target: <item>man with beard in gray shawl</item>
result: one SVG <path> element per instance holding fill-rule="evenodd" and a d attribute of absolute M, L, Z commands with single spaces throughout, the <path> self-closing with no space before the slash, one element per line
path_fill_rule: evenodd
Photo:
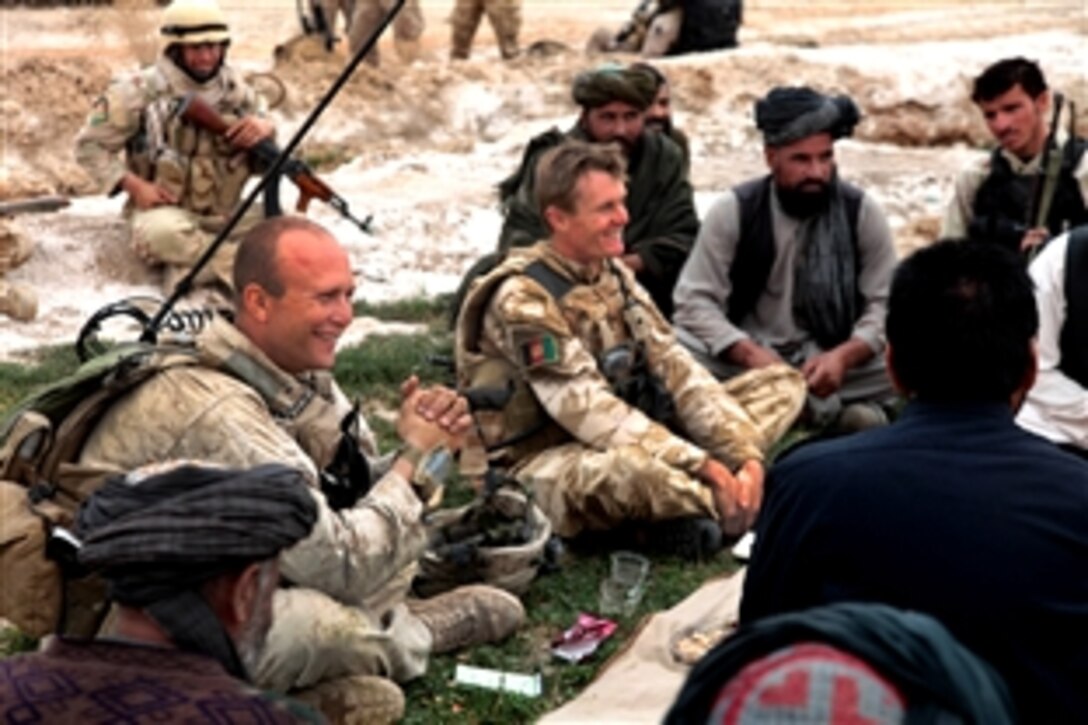
<path fill-rule="evenodd" d="M 91 642 L 51 637 L 41 652 L 0 660 L 0 720 L 7 722 L 114 722 L 134 718 L 144 722 L 250 722 L 277 723 L 322 722 L 318 714 L 307 706 L 249 686 L 247 670 L 256 660 L 272 618 L 272 596 L 279 578 L 277 558 L 280 551 L 307 537 L 317 517 L 317 507 L 308 485 L 298 471 L 281 465 L 265 465 L 245 471 L 184 464 L 150 467 L 111 479 L 85 502 L 77 514 L 75 560 L 84 571 L 99 574 L 106 583 L 117 613 L 108 633 Z"/>
<path fill-rule="evenodd" d="M 735 186 L 710 208 L 676 286 L 674 322 L 679 338 L 711 372 L 720 378 L 785 360 L 805 375 L 809 394 L 806 408 L 809 424 L 845 432 L 887 423 L 887 405 L 894 398 L 882 358 L 885 310 L 890 278 L 896 262 L 889 225 L 877 202 L 868 194 L 838 178 L 833 142 L 851 134 L 859 119 L 858 109 L 848 96 L 826 96 L 807 87 L 777 87 L 755 104 L 756 125 L 764 136 L 764 157 L 771 173 Z"/>

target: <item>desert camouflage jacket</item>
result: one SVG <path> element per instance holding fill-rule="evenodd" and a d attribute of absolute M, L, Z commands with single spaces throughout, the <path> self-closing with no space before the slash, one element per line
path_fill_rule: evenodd
<path fill-rule="evenodd" d="M 475 295 L 490 295 L 483 314 L 477 354 L 461 348 L 468 336 L 458 327 L 458 368 L 471 367 L 488 358 L 504 361 L 525 381 L 553 427 L 560 428 L 567 440 L 574 439 L 599 450 L 622 445 L 639 445 L 667 464 L 694 475 L 710 454 L 732 468 L 747 460 L 762 460 L 762 436 L 745 410 L 676 341 L 669 326 L 627 268 L 617 261 L 609 261 L 599 273 L 559 256 L 546 241 L 527 248 L 513 250 L 502 265 L 475 285 L 464 308 L 472 311 Z M 602 352 L 634 338 L 623 309 L 629 298 L 642 322 L 637 338 L 644 345 L 649 367 L 664 383 L 673 396 L 681 435 L 616 396 L 597 364 Z M 558 300 L 536 281 L 521 272 L 538 259 L 575 284 Z M 507 419 L 522 417 L 519 411 L 512 411 Z M 518 430 L 507 430 L 506 436 L 517 434 Z"/>
<path fill-rule="evenodd" d="M 284 576 L 295 584 L 317 589 L 345 603 L 359 604 L 421 555 L 426 543 L 421 519 L 423 507 L 407 480 L 389 470 L 354 507 L 333 512 L 318 489 L 318 471 L 329 462 L 339 431 L 339 423 L 352 406 L 327 372 L 295 377 L 280 370 L 228 322 L 218 320 L 198 338 L 198 351 L 206 364 L 172 367 L 158 374 L 113 405 L 89 437 L 80 457 L 80 465 L 124 471 L 152 462 L 176 459 L 205 460 L 239 468 L 274 462 L 296 467 L 308 477 L 319 506 L 319 517 L 310 536 L 287 551 L 280 557 Z M 376 453 L 375 441 L 364 421 L 360 420 L 360 445 L 369 456 Z M 261 392 L 242 380 L 260 381 Z M 389 468 L 375 459 L 375 469 Z"/>

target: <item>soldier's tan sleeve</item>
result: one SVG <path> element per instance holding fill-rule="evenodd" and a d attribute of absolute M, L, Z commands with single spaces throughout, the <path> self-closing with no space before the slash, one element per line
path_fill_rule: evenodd
<path fill-rule="evenodd" d="M 708 454 L 696 445 L 673 434 L 665 427 L 615 396 L 599 370 L 592 355 L 572 332 L 551 295 L 530 278 L 515 275 L 503 283 L 492 299 L 485 317 L 485 333 L 507 359 L 520 368 L 542 407 L 554 421 L 583 443 L 598 450 L 627 445 L 639 445 L 656 459 L 694 475 L 706 460 Z"/>
<path fill-rule="evenodd" d="M 95 100 L 92 109 L 78 135 L 75 144 L 75 159 L 95 183 L 100 194 L 114 191 L 127 170 L 122 156 L 126 142 L 139 132 L 142 114 L 148 102 L 146 81 L 140 75 L 113 80 L 106 91 Z"/>
<path fill-rule="evenodd" d="M 356 605 L 382 587 L 391 577 L 418 559 L 427 544 L 422 520 L 423 506 L 408 482 L 399 474 L 389 471 L 377 481 L 369 493 L 352 508 L 333 512 L 319 491 L 316 470 L 305 454 L 275 422 L 260 399 L 253 394 L 226 398 L 197 425 L 204 430 L 223 430 L 226 437 L 235 438 L 248 450 L 245 455 L 254 465 L 259 462 L 287 463 L 306 471 L 318 505 L 318 518 L 309 536 L 284 552 L 280 559 L 283 575 L 295 584 L 317 589 L 342 602 Z"/>
<path fill-rule="evenodd" d="M 646 347 L 650 370 L 661 379 L 672 394 L 681 423 L 692 440 L 732 469 L 749 460 L 763 460 L 762 445 L 764 436 L 745 408 L 727 393 L 720 383 L 677 342 L 671 329 L 643 288 L 637 286 L 629 272 L 622 270 L 639 304 L 640 328 L 638 334 Z"/>
<path fill-rule="evenodd" d="M 318 489 L 318 472 L 309 457 L 272 417 L 260 396 L 248 386 L 226 375 L 201 368 L 180 368 L 161 373 L 112 408 L 91 436 L 80 461 L 111 464 L 125 470 L 153 461 L 184 459 L 209 461 L 232 467 L 246 468 L 268 463 L 286 464 L 303 472 L 313 489 L 320 515 L 309 536 L 281 555 L 283 575 L 296 584 L 315 588 L 343 602 L 356 603 L 382 587 L 388 579 L 418 558 L 425 546 L 425 533 L 421 522 L 422 505 L 404 478 L 391 472 L 379 479 L 368 495 L 352 508 L 333 512 Z M 147 425 L 146 421 L 161 421 L 156 425 Z"/>

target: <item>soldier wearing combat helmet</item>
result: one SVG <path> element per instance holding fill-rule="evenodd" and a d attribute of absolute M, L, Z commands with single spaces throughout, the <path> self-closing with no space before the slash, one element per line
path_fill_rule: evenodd
<path fill-rule="evenodd" d="M 175 0 L 163 13 L 160 31 L 164 52 L 153 66 L 114 79 L 104 94 L 98 98 L 76 141 L 76 157 L 102 191 L 111 195 L 124 191 L 129 198 L 125 208 L 131 225 L 131 240 L 136 253 L 148 264 L 164 269 L 164 285 L 168 288 L 193 265 L 239 202 L 244 183 L 252 172 L 242 152 L 273 136 L 274 126 L 265 117 L 265 103 L 225 61 L 231 38 L 225 15 L 214 0 Z M 179 100 L 191 93 L 198 95 L 230 123 L 222 137 L 184 121 L 177 113 Z M 235 244 L 225 244 L 197 279 L 198 286 L 219 283 L 229 288 Z"/>

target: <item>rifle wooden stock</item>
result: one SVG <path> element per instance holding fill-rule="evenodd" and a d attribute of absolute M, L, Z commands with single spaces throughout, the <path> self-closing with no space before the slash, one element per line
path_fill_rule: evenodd
<path fill-rule="evenodd" d="M 178 109 L 178 114 L 180 118 L 196 126 L 207 130 L 218 135 L 225 135 L 230 126 L 210 105 L 199 96 L 194 93 L 190 93 L 183 98 Z"/>
<path fill-rule="evenodd" d="M 311 170 L 302 162 L 286 165 L 285 172 L 288 176 L 297 186 L 300 192 L 296 208 L 298 212 L 305 213 L 312 199 L 316 198 L 326 203 L 331 203 L 336 195 L 328 185 L 313 174 Z"/>
<path fill-rule="evenodd" d="M 330 206 L 342 216 L 352 222 L 366 233 L 370 233 L 370 217 L 360 221 L 350 213 L 347 202 L 326 183 L 314 174 L 308 165 L 297 159 L 290 159 L 282 165 L 282 171 L 298 188 L 300 192 L 296 208 L 297 212 L 305 214 L 311 200 L 317 198 Z M 181 100 L 177 112 L 181 119 L 218 135 L 224 135 L 230 126 L 211 106 L 196 94 L 190 93 Z M 264 139 L 247 151 L 257 171 L 262 173 L 273 165 L 280 154 L 280 149 L 269 139 Z"/>
<path fill-rule="evenodd" d="M 296 184 L 301 192 L 295 209 L 302 214 L 306 212 L 312 199 L 317 198 L 327 203 L 336 195 L 329 186 L 315 176 L 306 164 L 297 160 L 290 160 L 283 167 L 284 174 Z M 179 106 L 178 113 L 181 119 L 218 135 L 224 135 L 230 126 L 209 104 L 196 94 L 191 93 L 186 95 Z M 258 169 L 268 169 L 281 152 L 271 140 L 265 139 L 250 151 Z"/>

